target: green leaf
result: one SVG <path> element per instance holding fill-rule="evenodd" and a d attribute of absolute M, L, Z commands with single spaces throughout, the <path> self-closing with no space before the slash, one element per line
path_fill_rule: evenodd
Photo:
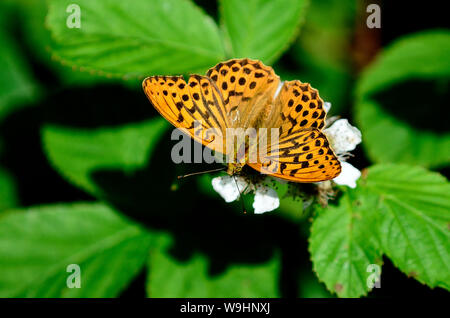
<path fill-rule="evenodd" d="M 282 61 L 274 67 L 283 80 L 299 80 L 310 83 L 313 87 L 318 89 L 323 100 L 332 103 L 330 114 L 341 115 L 348 106 L 352 96 L 351 80 L 352 76 L 351 58 L 348 53 L 353 37 L 357 3 L 353 0 L 324 0 L 320 1 L 311 1 L 308 9 L 308 13 L 305 19 L 305 23 L 302 27 L 302 34 L 297 39 L 292 48 L 287 53 L 289 61 L 293 59 L 294 63 L 286 63 Z"/>
<path fill-rule="evenodd" d="M 159 1 L 155 0 L 126 2 L 119 0 L 94 1 L 82 0 L 75 2 L 81 8 L 81 28 L 68 28 L 66 22 L 71 13 L 65 12 L 72 0 L 49 1 L 49 13 L 46 21 L 53 35 L 52 53 L 66 64 L 117 76 L 144 76 L 154 74 L 165 74 L 202 72 L 224 58 L 224 51 L 217 27 L 213 20 L 190 1 L 186 0 L 173 0 Z"/>
<path fill-rule="evenodd" d="M 11 37 L 11 36 L 3 31 L 9 29 L 4 25 L 8 23 L 7 19 L 2 12 L 0 15 L 0 44 L 1 42 L 0 51 L 0 120 L 15 108 L 24 106 L 28 102 L 39 96 L 39 91 L 37 86 L 32 77 L 31 72 L 23 56 Z"/>
<path fill-rule="evenodd" d="M 422 168 L 403 165 L 386 164 L 371 167 L 354 190 L 346 190 L 338 205 L 322 209 L 313 224 L 310 242 L 310 250 L 315 270 L 320 280 L 324 281 L 328 289 L 337 292 L 338 296 L 354 297 L 365 295 L 368 289 L 365 281 L 370 273 L 365 272 L 369 263 L 380 263 L 382 254 L 386 254 L 399 269 L 408 275 L 429 286 L 450 289 L 450 251 L 449 247 L 450 237 L 450 184 L 445 178 L 436 173 L 430 172 Z"/>
<path fill-rule="evenodd" d="M 358 85 L 357 91 L 359 96 L 367 96 L 403 80 L 411 77 L 430 78 L 436 78 L 442 76 L 449 76 L 450 72 L 450 60 L 447 58 L 450 53 L 450 31 L 446 30 L 433 30 L 406 36 L 391 44 L 376 60 L 364 73 Z"/>
<path fill-rule="evenodd" d="M 147 232 L 126 220 L 105 205 L 97 203 L 78 203 L 74 204 L 46 206 L 8 212 L 1 215 L 0 220 L 0 297 L 116 297 L 143 266 L 147 257 L 150 241 Z M 68 277 L 74 272 L 66 272 L 69 264 L 76 264 L 80 266 L 81 274 L 81 288 L 67 288 Z"/>
<path fill-rule="evenodd" d="M 313 267 L 320 280 L 324 282 L 327 288 L 341 297 L 359 297 L 366 294 L 370 289 L 367 283 L 370 274 L 367 270 L 370 264 L 381 265 L 382 253 L 376 236 L 372 234 L 377 223 L 376 207 L 378 198 L 372 195 L 367 195 L 361 187 L 354 190 L 350 189 L 345 191 L 344 195 L 340 198 L 338 206 L 330 206 L 318 209 L 319 214 L 315 219 L 311 228 L 311 232 L 309 249 L 313 263 Z"/>
<path fill-rule="evenodd" d="M 377 59 L 363 74 L 358 84 L 357 93 L 356 115 L 364 138 L 363 146 L 372 160 L 381 163 L 398 162 L 433 167 L 440 166 L 450 163 L 450 134 L 447 128 L 445 119 L 439 116 L 448 98 L 448 83 L 450 79 L 450 62 L 448 58 L 450 51 L 450 31 L 426 31 L 425 32 L 408 36 L 394 43 L 380 55 Z"/>
<path fill-rule="evenodd" d="M 357 106 L 357 115 L 358 127 L 362 130 L 363 142 L 362 144 L 371 159 L 376 162 L 385 163 L 402 163 L 415 164 L 433 167 L 441 166 L 450 163 L 450 134 L 417 130 L 404 121 L 389 114 L 381 105 L 374 101 L 370 100 L 361 100 Z"/>
<path fill-rule="evenodd" d="M 379 232 L 383 250 L 400 270 L 410 276 L 431 287 L 443 287 L 450 291 L 450 183 L 443 177 L 437 173 L 430 172 L 422 168 L 396 164 L 374 166 L 368 170 L 367 180 L 362 182 L 371 192 L 378 194 L 381 200 Z"/>
<path fill-rule="evenodd" d="M 200 254 L 195 254 L 192 258 L 185 262 L 180 262 L 169 255 L 168 250 L 172 243 L 170 237 L 166 235 L 161 235 L 158 243 L 154 245 L 150 252 L 147 288 L 147 292 L 150 297 L 194 297 L 222 297 L 226 298 L 233 297 L 279 297 L 277 282 L 278 278 L 279 264 L 278 257 L 274 257 L 266 263 L 262 264 L 246 265 L 234 265 L 229 267 L 222 273 L 215 275 L 208 274 L 208 263 L 206 258 Z"/>
<path fill-rule="evenodd" d="M 119 79 L 113 79 L 101 76 L 97 73 L 92 71 L 88 72 L 87 71 L 81 72 L 79 67 L 71 66 L 57 63 L 52 59 L 48 49 L 50 47 L 52 40 L 49 30 L 45 25 L 45 19 L 48 11 L 47 2 L 42 0 L 38 1 L 34 0 L 13 0 L 18 9 L 18 18 L 22 22 L 20 25 L 21 29 L 20 31 L 24 38 L 24 48 L 33 52 L 33 58 L 37 60 L 51 70 L 59 79 L 63 83 L 69 85 L 89 85 L 108 82 L 119 82 Z M 137 87 L 136 82 L 130 81 Z M 128 81 L 123 83 L 128 84 Z"/>
<path fill-rule="evenodd" d="M 299 32 L 300 25 L 305 15 L 307 0 L 274 0 L 270 1 L 260 0 L 251 0 L 247 1 L 235 0 L 222 0 L 220 3 L 221 20 L 223 28 L 229 39 L 229 43 L 231 54 L 234 57 L 259 59 L 265 63 L 270 64 L 277 59 Z"/>
<path fill-rule="evenodd" d="M 113 128 L 102 128 L 91 130 L 50 125 L 46 125 L 42 130 L 42 137 L 45 150 L 50 161 L 57 170 L 71 182 L 96 196 L 102 196 L 103 192 L 92 178 L 95 171 L 103 169 L 117 169 L 126 173 L 130 173 L 146 165 L 161 135 L 167 130 L 168 126 L 164 119 L 158 118 L 139 123 Z"/>
<path fill-rule="evenodd" d="M 293 72 L 281 66 L 276 65 L 277 73 L 283 80 L 301 80 L 299 81 L 310 83 L 312 87 L 318 89 L 320 96 L 323 100 L 332 104 L 330 112 L 331 115 L 338 115 L 343 113 L 348 105 L 348 101 L 351 89 L 350 80 L 351 79 L 349 70 L 342 66 L 335 66 L 319 60 L 317 56 L 311 57 L 305 52 L 299 52 L 294 55 L 297 60 L 302 62 L 300 67 L 301 71 L 297 72 Z"/>
<path fill-rule="evenodd" d="M 14 179 L 10 175 L 7 171 L 0 167 L 0 211 L 16 206 L 18 203 L 18 199 L 16 191 Z"/>

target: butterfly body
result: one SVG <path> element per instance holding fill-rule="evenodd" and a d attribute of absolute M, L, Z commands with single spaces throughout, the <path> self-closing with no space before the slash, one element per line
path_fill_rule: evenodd
<path fill-rule="evenodd" d="M 240 173 L 245 165 L 245 164 L 238 163 L 240 164 L 236 164 L 230 163 L 232 164 L 228 164 L 227 170 L 227 174 L 231 175 L 232 176 Z"/>
<path fill-rule="evenodd" d="M 160 113 L 164 117 L 176 127 L 207 147 L 225 156 L 228 164 L 227 172 L 231 175 L 238 174 L 246 164 L 263 173 L 295 182 L 316 182 L 332 179 L 342 171 L 339 161 L 332 150 L 326 137 L 321 131 L 325 124 L 326 113 L 323 107 L 323 102 L 317 91 L 308 84 L 297 81 L 282 82 L 272 69 L 257 61 L 246 59 L 235 59 L 218 64 L 209 70 L 205 76 L 191 75 L 187 83 L 182 76 L 150 76 L 143 81 L 143 89 L 150 101 Z"/>

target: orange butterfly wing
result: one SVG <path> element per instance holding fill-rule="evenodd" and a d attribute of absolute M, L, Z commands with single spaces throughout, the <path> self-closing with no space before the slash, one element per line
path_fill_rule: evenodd
<path fill-rule="evenodd" d="M 341 171 L 341 166 L 339 161 L 331 149 L 328 141 L 325 135 L 316 128 L 308 128 L 280 138 L 279 143 L 270 145 L 268 151 L 260 163 L 248 164 L 253 168 L 265 174 L 295 182 L 318 182 L 332 179 L 339 175 Z"/>
<path fill-rule="evenodd" d="M 267 119 L 272 102 L 273 96 L 279 85 L 279 78 L 274 72 L 272 68 L 266 66 L 259 61 L 247 59 L 233 59 L 228 61 L 220 63 L 208 70 L 207 74 L 216 84 L 223 96 L 228 116 L 232 127 L 247 128 L 251 127 L 256 128 L 261 127 L 261 123 Z"/>
<path fill-rule="evenodd" d="M 270 126 L 279 128 L 279 142 L 272 145 L 265 151 L 266 155 L 262 163 L 248 164 L 253 168 L 263 173 L 269 174 L 279 178 L 295 182 L 318 182 L 332 179 L 339 175 L 341 171 L 340 162 L 332 150 L 326 136 L 320 131 L 325 125 L 326 112 L 323 108 L 323 101 L 320 97 L 317 90 L 313 89 L 309 84 L 297 80 L 284 82 L 282 87 L 274 102 L 275 108 L 279 111 L 278 115 L 271 118 Z"/>
<path fill-rule="evenodd" d="M 261 162 L 248 164 L 253 168 L 261 172 L 294 182 L 317 182 L 332 179 L 340 174 L 341 168 L 339 161 L 333 152 L 325 135 L 320 131 L 325 125 L 326 112 L 323 108 L 323 102 L 317 91 L 308 84 L 297 81 L 285 81 L 278 94 L 274 99 L 280 80 L 273 70 L 260 62 L 248 59 L 235 59 L 215 65 L 207 72 L 207 76 L 192 75 L 187 84 L 181 76 L 153 76 L 144 80 L 143 87 L 148 98 L 159 112 L 170 122 L 187 133 L 195 140 L 222 153 L 227 128 L 235 127 L 246 128 L 279 128 L 279 141 L 269 146 Z M 201 127 L 195 127 L 196 122 L 201 123 Z"/>
<path fill-rule="evenodd" d="M 143 82 L 143 89 L 148 98 L 161 115 L 176 127 L 189 135 L 195 140 L 215 150 L 222 151 L 222 141 L 225 135 L 226 129 L 229 125 L 222 95 L 214 82 L 208 77 L 197 75 L 191 75 L 187 83 L 182 76 L 153 76 L 146 78 Z"/>
<path fill-rule="evenodd" d="M 320 130 L 325 126 L 325 122 L 326 112 L 323 108 L 323 101 L 320 97 L 317 90 L 313 88 L 307 83 L 303 83 L 297 80 L 284 82 L 283 86 L 275 101 L 281 111 L 278 122 L 277 122 L 276 126 L 281 127 L 280 136 L 288 135 L 297 131 L 309 128 L 316 128 Z"/>

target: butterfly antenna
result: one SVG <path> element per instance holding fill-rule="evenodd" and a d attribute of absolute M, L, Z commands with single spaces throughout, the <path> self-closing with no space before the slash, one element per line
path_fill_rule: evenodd
<path fill-rule="evenodd" d="M 221 171 L 226 169 L 226 167 L 222 167 L 222 168 L 215 169 L 204 171 L 191 173 L 179 176 L 178 175 L 178 179 L 180 179 L 191 176 L 202 174 L 214 172 Z"/>
<path fill-rule="evenodd" d="M 237 189 L 239 193 L 239 201 L 241 202 L 241 206 L 244 214 L 248 213 L 247 212 L 246 208 L 245 207 L 244 201 L 243 201 L 242 197 L 241 193 L 242 194 L 239 188 L 238 184 L 234 175 L 233 174 L 233 178 L 235 182 Z M 243 191 L 245 190 L 244 188 Z"/>

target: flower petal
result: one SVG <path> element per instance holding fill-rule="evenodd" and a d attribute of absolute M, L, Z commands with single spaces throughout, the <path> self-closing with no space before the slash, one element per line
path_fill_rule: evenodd
<path fill-rule="evenodd" d="M 333 149 L 337 154 L 346 152 L 354 150 L 361 141 L 361 132 L 355 127 L 349 124 L 348 119 L 339 119 L 334 122 L 330 127 L 325 129 L 324 132 L 328 138 Z"/>
<path fill-rule="evenodd" d="M 220 176 L 212 179 L 212 184 L 213 188 L 227 203 L 232 202 L 239 198 L 240 192 L 242 193 L 247 186 L 247 182 L 241 177 L 236 177 L 236 182 L 231 176 L 225 175 L 227 176 Z M 239 189 L 235 186 L 237 182 Z"/>
<path fill-rule="evenodd" d="M 332 106 L 333 105 L 329 102 L 324 102 L 322 108 L 323 106 L 323 108 L 326 112 L 327 113 L 328 113 Z"/>
<path fill-rule="evenodd" d="M 350 164 L 346 162 L 341 162 L 342 171 L 341 172 L 337 177 L 332 180 L 337 184 L 347 186 L 351 188 L 356 188 L 356 182 L 359 178 L 361 176 L 361 172 Z"/>
<path fill-rule="evenodd" d="M 277 193 L 274 189 L 267 187 L 268 186 L 258 185 L 255 191 L 255 194 L 253 206 L 255 214 L 260 214 L 271 211 L 279 207 L 280 203 Z"/>

